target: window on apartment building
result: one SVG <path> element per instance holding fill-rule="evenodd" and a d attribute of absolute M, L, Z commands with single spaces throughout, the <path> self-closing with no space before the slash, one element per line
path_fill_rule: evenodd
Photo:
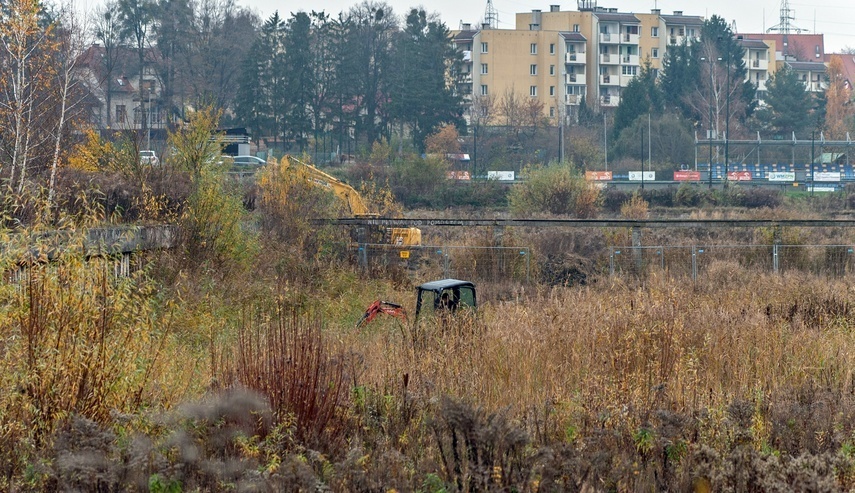
<path fill-rule="evenodd" d="M 530 86 L 530 96 L 535 97 L 537 96 L 537 86 Z"/>
<path fill-rule="evenodd" d="M 115 121 L 118 123 L 127 123 L 127 109 L 125 105 L 115 105 Z"/>
<path fill-rule="evenodd" d="M 628 66 L 624 65 L 623 67 L 622 65 L 622 75 L 631 76 L 633 76 L 637 75 L 637 71 L 638 67 L 636 66 Z"/>
<path fill-rule="evenodd" d="M 481 64 L 481 69 L 480 73 L 483 75 L 488 74 L 488 64 L 484 63 Z"/>
<path fill-rule="evenodd" d="M 657 27 L 651 27 L 651 37 L 659 37 L 659 28 Z"/>
<path fill-rule="evenodd" d="M 555 86 L 550 86 L 549 90 L 549 94 L 550 96 L 554 96 L 555 94 Z"/>
<path fill-rule="evenodd" d="M 688 36 L 692 38 L 693 38 L 697 37 L 696 32 L 697 31 L 693 28 L 689 28 L 688 31 Z"/>
<path fill-rule="evenodd" d="M 554 117 L 555 115 L 555 107 L 550 107 L 549 111 L 549 115 L 550 117 Z"/>
<path fill-rule="evenodd" d="M 549 74 L 550 76 L 554 76 L 555 74 L 555 65 L 550 65 Z"/>
<path fill-rule="evenodd" d="M 651 57 L 655 59 L 659 58 L 659 49 L 657 48 L 652 48 L 651 53 Z"/>
<path fill-rule="evenodd" d="M 480 95 L 483 96 L 487 96 L 488 94 L 488 86 L 486 85 L 481 85 L 480 91 Z"/>
<path fill-rule="evenodd" d="M 537 66 L 536 64 L 532 64 L 531 66 L 530 64 L 530 75 L 537 75 Z"/>
<path fill-rule="evenodd" d="M 573 24 L 573 32 L 580 32 L 580 25 L 578 24 Z"/>
<path fill-rule="evenodd" d="M 531 43 L 530 46 L 530 53 L 533 54 L 537 54 L 537 44 L 535 43 Z"/>
<path fill-rule="evenodd" d="M 550 49 L 549 47 L 550 53 L 550 55 L 554 55 L 555 53 L 555 45 L 554 43 L 550 43 Z"/>
<path fill-rule="evenodd" d="M 481 53 L 488 53 L 488 43 L 486 42 L 482 42 L 481 45 Z"/>

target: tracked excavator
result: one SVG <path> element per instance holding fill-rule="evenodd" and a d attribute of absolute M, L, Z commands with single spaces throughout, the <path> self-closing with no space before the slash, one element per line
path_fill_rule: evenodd
<path fill-rule="evenodd" d="M 346 183 L 290 155 L 285 155 L 280 162 L 280 166 L 293 170 L 307 182 L 315 186 L 324 188 L 334 193 L 340 200 L 346 204 L 350 214 L 354 217 L 380 217 L 377 213 L 371 212 L 364 200 L 354 188 Z M 421 245 L 421 229 L 413 227 L 407 228 L 386 228 L 384 242 L 393 246 L 406 247 Z"/>

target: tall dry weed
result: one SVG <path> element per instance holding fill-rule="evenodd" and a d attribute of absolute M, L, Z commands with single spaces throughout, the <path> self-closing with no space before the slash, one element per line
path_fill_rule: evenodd
<path fill-rule="evenodd" d="M 218 380 L 228 385 L 238 384 L 261 393 L 269 400 L 276 418 L 282 423 L 290 423 L 299 442 L 329 450 L 334 450 L 346 428 L 346 407 L 348 403 L 348 366 L 344 354 L 337 354 L 322 335 L 320 320 L 300 317 L 296 310 L 288 310 L 280 304 L 269 313 L 261 312 L 250 318 L 239 328 L 233 351 L 225 351 L 225 362 L 219 370 Z"/>

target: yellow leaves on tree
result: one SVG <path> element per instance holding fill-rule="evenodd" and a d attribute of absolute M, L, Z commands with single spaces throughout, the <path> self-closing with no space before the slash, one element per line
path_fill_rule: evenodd
<path fill-rule="evenodd" d="M 851 90 L 846 84 L 843 62 L 839 55 L 833 55 L 830 60 L 827 69 L 827 74 L 829 81 L 829 85 L 826 91 L 826 111 L 825 138 L 831 140 L 844 140 L 847 133 L 855 129 L 855 120 L 853 120 L 855 109 L 852 104 L 852 97 Z"/>
<path fill-rule="evenodd" d="M 434 133 L 428 136 L 425 140 L 425 149 L 427 154 L 437 154 L 444 155 L 452 153 L 459 153 L 460 149 L 459 134 L 455 126 L 451 125 L 444 125 Z"/>
<path fill-rule="evenodd" d="M 114 147 L 110 142 L 104 141 L 94 129 L 88 129 L 84 132 L 85 136 L 85 141 L 76 145 L 68 160 L 68 167 L 72 169 L 91 172 L 109 169 L 109 164 L 111 157 L 116 151 Z"/>

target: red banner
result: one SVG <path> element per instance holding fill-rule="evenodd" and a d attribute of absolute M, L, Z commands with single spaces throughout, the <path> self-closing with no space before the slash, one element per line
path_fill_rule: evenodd
<path fill-rule="evenodd" d="M 471 179 L 470 173 L 467 171 L 447 171 L 447 178 L 453 180 L 462 180 L 467 181 Z"/>
<path fill-rule="evenodd" d="M 728 180 L 735 181 L 752 181 L 752 175 L 750 171 L 735 171 L 728 173 Z"/>
<path fill-rule="evenodd" d="M 674 181 L 700 181 L 701 177 L 701 173 L 697 171 L 674 171 L 674 175 L 673 177 Z"/>
<path fill-rule="evenodd" d="M 585 176 L 586 174 L 586 180 L 591 181 L 610 181 L 613 179 L 613 175 L 611 171 L 586 171 Z"/>

